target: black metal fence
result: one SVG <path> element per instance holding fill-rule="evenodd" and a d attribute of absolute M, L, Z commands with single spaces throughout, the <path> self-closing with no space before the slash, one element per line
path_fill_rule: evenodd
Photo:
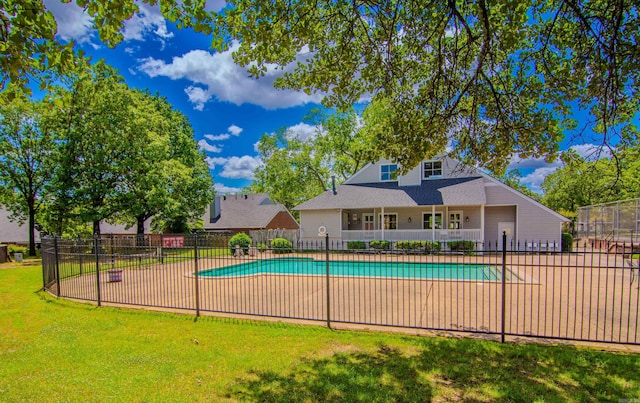
<path fill-rule="evenodd" d="M 558 252 L 541 249 L 521 252 L 520 245 L 498 245 L 462 243 L 446 245 L 418 242 L 366 245 L 366 249 L 359 249 L 362 245 L 320 238 L 315 242 L 299 242 L 290 249 L 274 249 L 262 244 L 244 248 L 229 248 L 227 237 L 208 235 L 164 236 L 153 242 L 140 242 L 111 238 L 84 240 L 49 238 L 42 241 L 43 282 L 46 289 L 58 296 L 96 302 L 191 310 L 197 315 L 205 311 L 211 312 L 309 320 L 327 323 L 346 323 L 493 334 L 501 337 L 520 336 L 630 344 L 639 344 L 638 323 L 640 293 L 637 268 L 640 258 L 631 247 L 617 244 L 611 249 L 594 249 L 588 241 L 575 243 L 571 252 Z M 531 245 L 546 245 L 542 241 Z"/>

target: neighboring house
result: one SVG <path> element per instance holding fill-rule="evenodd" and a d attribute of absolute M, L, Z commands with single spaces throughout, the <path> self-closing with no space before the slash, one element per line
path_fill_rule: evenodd
<path fill-rule="evenodd" d="M 216 196 L 213 203 L 208 208 L 203 217 L 205 231 L 212 232 L 247 232 L 251 230 L 282 229 L 299 230 L 299 225 L 284 205 L 274 203 L 266 194 L 243 194 L 241 195 L 226 195 Z"/>
<path fill-rule="evenodd" d="M 28 226 L 26 222 L 22 226 L 16 221 L 10 221 L 8 217 L 12 214 L 1 206 L 0 207 L 0 243 L 6 243 L 29 244 L 29 239 Z M 36 242 L 39 242 L 40 234 L 36 231 L 35 235 L 36 237 Z"/>
<path fill-rule="evenodd" d="M 303 240 L 317 239 L 318 229 L 326 230 L 332 239 L 349 240 L 421 240 L 434 241 L 468 240 L 485 243 L 485 247 L 494 249 L 505 231 L 508 235 L 508 240 L 523 249 L 560 249 L 561 227 L 568 219 L 477 169 L 466 166 L 451 158 L 441 156 L 430 160 L 426 160 L 402 176 L 397 174 L 398 165 L 387 160 L 383 160 L 366 166 L 334 190 L 330 190 L 293 208 L 300 212 L 300 222 Z"/>

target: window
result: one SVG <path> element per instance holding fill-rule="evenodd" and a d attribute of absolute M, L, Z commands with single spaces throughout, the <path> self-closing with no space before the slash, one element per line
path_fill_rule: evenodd
<path fill-rule="evenodd" d="M 432 178 L 438 178 L 442 177 L 442 161 L 427 161 L 429 162 L 424 162 L 423 167 L 423 176 L 425 179 Z"/>
<path fill-rule="evenodd" d="M 380 215 L 380 221 L 382 228 L 386 229 L 387 230 L 393 230 L 397 229 L 397 214 L 393 213 L 394 214 L 384 214 L 384 216 Z"/>
<path fill-rule="evenodd" d="M 454 212 L 450 212 L 449 217 L 449 228 L 452 229 L 462 229 L 462 212 L 458 211 Z"/>
<path fill-rule="evenodd" d="M 393 181 L 397 180 L 397 164 L 390 164 L 386 165 L 381 165 L 380 170 L 380 177 L 382 181 Z"/>
<path fill-rule="evenodd" d="M 433 222 L 434 215 L 430 213 L 423 213 L 423 229 L 434 229 Z M 436 213 L 435 216 L 435 229 L 442 229 L 442 213 Z"/>

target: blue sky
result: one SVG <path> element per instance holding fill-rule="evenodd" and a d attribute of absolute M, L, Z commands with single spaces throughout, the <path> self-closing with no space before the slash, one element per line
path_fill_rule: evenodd
<path fill-rule="evenodd" d="M 272 71 L 259 80 L 250 79 L 245 71 L 233 63 L 231 52 L 215 53 L 210 48 L 210 37 L 187 30 L 179 30 L 163 18 L 158 7 L 140 4 L 141 12 L 125 24 L 123 43 L 112 49 L 100 42 L 97 34 L 91 27 L 91 19 L 73 3 L 66 4 L 56 0 L 44 0 L 46 7 L 53 12 L 58 22 L 58 38 L 62 40 L 74 40 L 78 47 L 96 60 L 102 58 L 109 64 L 117 68 L 131 87 L 146 89 L 165 97 L 178 110 L 187 115 L 195 131 L 195 138 L 206 153 L 216 189 L 220 193 L 234 193 L 252 182 L 254 170 L 259 164 L 255 144 L 264 133 L 271 133 L 281 128 L 288 128 L 303 137 L 313 135 L 315 128 L 301 122 L 309 110 L 320 106 L 321 95 L 307 95 L 301 92 L 274 89 L 272 84 L 279 73 Z M 537 191 L 544 177 L 558 168 L 559 163 L 548 164 L 541 160 L 522 160 L 515 159 L 509 168 L 519 168 L 524 176 L 523 183 Z M 561 148 L 565 149 L 571 146 L 584 156 L 593 154 L 593 146 L 589 140 L 582 139 L 567 139 Z M 209 0 L 206 7 L 215 12 L 224 6 L 224 0 Z"/>

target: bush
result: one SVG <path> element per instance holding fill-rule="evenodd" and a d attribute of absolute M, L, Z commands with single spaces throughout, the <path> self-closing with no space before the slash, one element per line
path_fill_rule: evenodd
<path fill-rule="evenodd" d="M 276 238 L 271 242 L 271 246 L 273 250 L 273 252 L 277 254 L 290 253 L 292 252 L 292 243 L 286 239 L 282 238 Z"/>
<path fill-rule="evenodd" d="M 572 252 L 573 246 L 573 238 L 572 234 L 564 232 L 562 233 L 561 242 L 561 250 L 564 252 Z"/>
<path fill-rule="evenodd" d="M 440 242 L 436 241 L 428 241 L 426 242 L 425 243 L 425 253 L 430 254 L 437 253 L 441 251 L 442 247 Z"/>
<path fill-rule="evenodd" d="M 391 245 L 390 241 L 384 240 L 374 240 L 369 243 L 370 248 L 378 250 L 389 250 Z"/>
<path fill-rule="evenodd" d="M 459 241 L 453 241 L 447 242 L 447 244 L 450 250 L 453 251 L 469 252 L 474 250 L 475 244 L 473 241 L 465 240 L 461 240 Z"/>
<path fill-rule="evenodd" d="M 15 253 L 21 253 L 26 256 L 28 249 L 26 246 L 22 246 L 13 244 L 9 244 L 8 246 L 8 250 L 10 254 L 10 255 L 15 256 Z"/>
<path fill-rule="evenodd" d="M 267 245 L 264 243 L 258 243 L 256 246 L 257 250 L 261 252 L 265 251 L 267 249 Z"/>
<path fill-rule="evenodd" d="M 247 254 L 250 247 L 252 243 L 252 239 L 248 235 L 244 233 L 238 233 L 231 237 L 228 243 L 230 250 L 231 254 L 235 254 L 235 249 L 236 245 L 240 246 L 245 254 Z"/>
<path fill-rule="evenodd" d="M 347 248 L 350 249 L 366 249 L 366 245 L 364 241 L 349 241 L 347 245 Z"/>
<path fill-rule="evenodd" d="M 424 248 L 425 244 L 425 241 L 413 240 L 405 240 L 401 241 L 397 241 L 395 245 L 396 249 L 403 250 L 418 250 Z"/>

